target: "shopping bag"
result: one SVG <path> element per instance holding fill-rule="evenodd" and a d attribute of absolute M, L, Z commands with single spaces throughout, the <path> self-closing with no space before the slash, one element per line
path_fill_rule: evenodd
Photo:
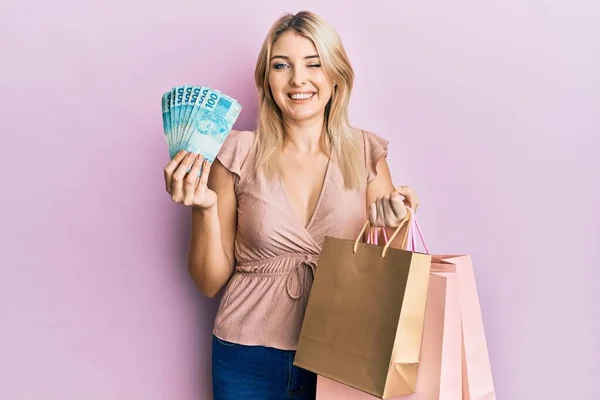
<path fill-rule="evenodd" d="M 467 255 L 434 255 L 432 259 L 432 272 L 437 273 L 454 273 L 457 277 L 462 330 L 463 388 L 463 400 L 492 400 L 496 399 L 494 382 L 483 321 L 471 257 Z"/>
<path fill-rule="evenodd" d="M 405 224 L 409 223 L 412 217 L 409 213 L 384 247 L 361 241 L 367 227 L 366 223 L 355 241 L 329 237 L 324 240 L 305 314 L 294 361 L 295 365 L 382 399 L 415 392 L 423 332 L 425 311 L 431 264 L 430 255 L 389 247 L 391 242 Z"/>
<path fill-rule="evenodd" d="M 412 394 L 395 397 L 400 400 L 435 399 L 496 400 L 495 389 L 482 316 L 471 257 L 467 255 L 432 255 L 431 274 L 427 303 L 424 332 L 416 391 Z M 432 356 L 439 347 L 439 342 L 430 336 L 431 321 L 435 319 L 435 307 L 430 302 L 439 292 L 434 283 L 444 276 L 453 288 L 446 291 L 446 304 L 444 320 L 444 334 L 441 358 Z M 317 400 L 369 400 L 371 396 L 323 376 L 318 376 Z M 424 239 L 417 220 L 413 215 L 408 232 L 407 249 L 414 252 L 416 234 L 418 234 L 425 249 L 425 254 L 430 254 Z M 458 336 L 460 340 L 460 357 L 457 356 Z M 439 371 L 439 382 L 436 374 L 438 365 L 442 365 Z M 430 368 L 435 368 L 431 376 L 428 372 Z M 439 394 L 432 393 L 439 387 Z M 459 308 L 459 319 L 455 317 Z M 462 385 L 462 397 L 459 389 Z M 384 229 L 383 234 L 387 243 Z"/>
<path fill-rule="evenodd" d="M 462 344 L 462 376 L 463 400 L 496 400 L 495 388 L 480 304 L 472 261 L 470 255 L 432 255 L 431 274 L 455 274 L 457 283 L 460 313 Z M 415 238 L 418 233 L 427 254 L 431 254 L 427 248 L 417 219 L 413 216 L 408 234 L 409 249 L 415 249 Z"/>
<path fill-rule="evenodd" d="M 462 351 L 461 320 L 457 278 L 456 273 L 443 272 L 432 272 L 429 279 L 422 344 L 417 379 L 416 389 L 414 393 L 393 398 L 404 400 L 462 400 Z M 323 376 L 317 376 L 317 400 L 375 400 L 374 396 L 358 390 Z M 414 240 L 409 233 L 409 250 L 414 251 Z M 369 237 L 369 241 L 377 244 L 378 233 Z"/>
<path fill-rule="evenodd" d="M 461 343 L 460 314 L 456 281 L 456 276 L 452 274 L 445 275 L 431 274 L 430 279 L 422 346 L 415 393 L 394 398 L 405 400 L 462 400 L 462 392 L 461 359 L 462 353 Z M 317 400 L 374 400 L 376 397 L 325 377 L 317 375 Z"/>

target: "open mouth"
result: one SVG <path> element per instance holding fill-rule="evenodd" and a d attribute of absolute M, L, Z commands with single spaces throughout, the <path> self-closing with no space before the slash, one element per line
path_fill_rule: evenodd
<path fill-rule="evenodd" d="M 305 101 L 310 99 L 316 94 L 313 92 L 307 92 L 303 93 L 289 93 L 288 96 L 290 98 L 293 100 L 298 101 Z"/>

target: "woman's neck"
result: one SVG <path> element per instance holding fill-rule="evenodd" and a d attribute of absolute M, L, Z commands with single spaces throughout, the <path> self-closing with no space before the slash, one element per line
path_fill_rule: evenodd
<path fill-rule="evenodd" d="M 321 144 L 321 137 L 325 131 L 324 122 L 323 118 L 309 121 L 304 121 L 300 122 L 296 121 L 286 121 L 285 127 L 284 150 L 293 150 L 293 151 L 309 155 L 315 154 L 322 151 Z"/>

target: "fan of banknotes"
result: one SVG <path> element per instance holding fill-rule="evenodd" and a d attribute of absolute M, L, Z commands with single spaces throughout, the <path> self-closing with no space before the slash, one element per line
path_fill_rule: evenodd
<path fill-rule="evenodd" d="M 171 159 L 181 150 L 201 154 L 212 163 L 217 155 L 224 141 L 230 132 L 243 107 L 234 99 L 217 90 L 204 86 L 183 85 L 175 87 L 162 95 L 162 114 L 164 131 Z"/>

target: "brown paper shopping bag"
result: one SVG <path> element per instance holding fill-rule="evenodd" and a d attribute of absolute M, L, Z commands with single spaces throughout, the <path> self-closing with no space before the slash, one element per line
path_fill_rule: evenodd
<path fill-rule="evenodd" d="M 456 276 L 452 274 L 438 274 L 432 273 L 430 276 L 423 339 L 415 393 L 393 398 L 399 400 L 462 400 L 462 380 L 461 371 L 462 365 L 460 315 L 460 310 L 458 299 Z M 372 395 L 322 376 L 318 376 L 316 400 L 376 400 Z"/>
<path fill-rule="evenodd" d="M 430 280 L 425 317 L 425 324 L 416 389 L 415 393 L 394 398 L 398 400 L 496 400 L 494 383 L 473 267 L 471 257 L 467 255 L 432 255 Z M 317 382 L 317 400 L 369 400 L 372 396 L 320 375 Z M 417 221 L 413 215 L 408 232 L 407 249 L 415 252 L 415 233 L 419 235 L 426 254 L 430 254 Z M 444 315 L 440 315 L 441 309 L 439 301 L 444 300 Z M 445 280 L 445 295 L 442 291 L 442 281 Z M 440 324 L 443 317 L 443 329 Z"/>
<path fill-rule="evenodd" d="M 360 241 L 369 223 L 365 225 L 355 241 L 329 237 L 325 239 L 307 306 L 294 363 L 298 366 L 382 399 L 411 393 L 415 391 L 423 333 L 424 319 L 431 261 L 431 256 L 388 246 L 405 224 L 410 222 L 411 216 L 410 212 L 384 247 Z"/>
<path fill-rule="evenodd" d="M 417 379 L 416 389 L 414 393 L 394 398 L 400 400 L 461 400 L 463 392 L 462 387 L 462 357 L 461 314 L 459 298 L 457 277 L 455 273 L 443 271 L 430 273 L 423 336 Z M 317 376 L 317 400 L 375 400 L 374 396 L 322 376 Z M 377 245 L 377 240 L 372 241 Z"/>

